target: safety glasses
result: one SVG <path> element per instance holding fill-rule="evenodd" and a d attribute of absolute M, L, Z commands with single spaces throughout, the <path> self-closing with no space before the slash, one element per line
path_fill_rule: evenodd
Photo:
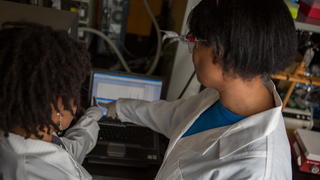
<path fill-rule="evenodd" d="M 193 53 L 194 48 L 198 48 L 200 43 L 204 43 L 208 41 L 202 39 L 198 39 L 195 37 L 190 33 L 189 33 L 185 35 L 182 35 L 180 39 L 183 39 L 184 42 L 187 43 L 188 47 L 190 53 Z"/>
<path fill-rule="evenodd" d="M 175 32 L 171 31 L 162 31 L 164 30 L 160 31 L 164 33 L 163 39 L 161 40 L 165 41 L 166 39 L 170 39 L 169 44 L 176 41 L 180 41 L 187 44 L 190 53 L 193 53 L 194 48 L 198 48 L 199 44 L 202 43 L 206 42 L 206 40 L 198 39 L 194 37 L 191 33 L 189 33 L 185 35 L 179 35 Z"/>
<path fill-rule="evenodd" d="M 186 44 L 187 42 L 188 48 L 190 53 L 193 53 L 194 48 L 198 48 L 200 42 L 205 42 L 205 40 L 200 40 L 196 38 L 189 33 L 190 34 L 185 35 L 184 37 Z"/>

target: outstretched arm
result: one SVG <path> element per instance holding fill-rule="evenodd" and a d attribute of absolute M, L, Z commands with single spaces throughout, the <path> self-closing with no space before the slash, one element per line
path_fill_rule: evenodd
<path fill-rule="evenodd" d="M 96 144 L 99 130 L 100 129 L 97 122 L 101 117 L 101 112 L 99 108 L 95 107 L 90 107 L 85 113 L 78 121 L 75 125 L 66 131 L 65 135 L 61 138 L 68 152 L 80 163 L 84 160 L 85 156 L 93 149 Z"/>

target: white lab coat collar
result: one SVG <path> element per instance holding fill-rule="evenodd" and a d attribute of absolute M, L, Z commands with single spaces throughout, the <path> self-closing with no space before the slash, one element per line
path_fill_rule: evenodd
<path fill-rule="evenodd" d="M 197 107 L 195 107 L 195 111 L 184 118 L 186 119 L 190 119 L 192 120 L 186 123 L 180 123 L 180 124 L 176 129 L 177 131 L 169 138 L 173 140 L 168 146 L 164 160 L 165 159 L 166 159 L 177 143 L 181 138 L 184 133 L 190 128 L 195 121 L 201 114 L 204 111 L 209 107 L 216 101 L 219 99 L 219 96 L 216 90 L 210 89 L 205 89 L 204 92 L 202 92 L 199 98 L 203 99 L 202 100 L 201 104 Z"/>
<path fill-rule="evenodd" d="M 70 173 L 74 175 L 75 176 L 79 176 L 80 178 L 80 173 L 82 173 L 87 177 L 91 177 L 84 169 L 83 171 L 81 166 L 79 170 L 79 168 L 76 164 L 76 162 L 74 161 L 69 153 L 59 146 L 55 144 L 41 140 L 31 139 L 30 138 L 26 139 L 23 137 L 15 134 L 9 133 L 9 137 L 7 139 L 10 143 L 11 146 L 17 155 L 28 155 L 42 159 L 45 162 L 54 166 L 58 166 L 63 165 L 63 170 L 66 174 Z"/>
<path fill-rule="evenodd" d="M 277 126 L 281 116 L 282 103 L 273 83 L 270 81 L 266 83 L 266 86 L 270 91 L 273 95 L 276 107 L 268 110 L 248 117 L 232 125 L 213 129 L 202 133 L 207 133 L 207 135 L 203 135 L 196 137 L 198 135 L 196 133 L 194 137 L 186 137 L 187 138 L 196 138 L 197 142 L 193 142 L 192 150 L 200 153 L 204 155 L 215 145 L 219 142 L 219 158 L 223 158 L 239 149 L 244 146 L 248 144 L 261 138 L 265 137 L 271 133 Z M 200 105 L 194 113 L 192 113 L 193 119 L 184 127 L 178 127 L 182 130 L 172 137 L 177 137 L 173 143 L 168 147 L 167 156 L 172 149 L 178 141 L 185 141 L 185 138 L 181 139 L 182 136 L 190 127 L 203 111 L 205 110 L 217 100 L 217 95 L 211 96 L 207 94 L 203 104 Z"/>
<path fill-rule="evenodd" d="M 24 137 L 11 133 L 9 133 L 9 135 L 8 140 L 13 148 L 16 152 L 18 154 L 29 154 L 48 153 L 52 153 L 57 151 L 57 148 L 58 146 L 52 143 L 40 140 L 30 139 L 31 138 L 25 139 Z"/>
<path fill-rule="evenodd" d="M 250 143 L 267 136 L 273 132 L 278 125 L 279 120 L 281 115 L 281 107 L 277 107 L 267 111 L 251 116 L 231 126 L 231 127 L 219 140 L 220 149 L 219 153 L 219 157 L 222 158 L 234 152 L 244 146 L 250 144 Z M 211 147 L 209 146 L 204 153 Z"/>
<path fill-rule="evenodd" d="M 232 125 L 228 131 L 220 138 L 219 143 L 220 147 L 219 154 L 220 158 L 226 157 L 228 155 L 234 152 L 244 146 L 250 143 L 267 136 L 271 134 L 277 127 L 282 115 L 281 111 L 282 107 L 282 103 L 273 83 L 271 81 L 266 84 L 266 87 L 272 92 L 274 99 L 275 103 L 275 107 L 266 111 L 250 116 Z M 211 147 L 209 146 L 206 151 L 205 152 Z"/>

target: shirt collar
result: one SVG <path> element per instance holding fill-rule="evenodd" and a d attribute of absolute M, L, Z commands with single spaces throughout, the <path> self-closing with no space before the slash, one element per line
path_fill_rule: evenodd
<path fill-rule="evenodd" d="M 11 133 L 9 133 L 9 135 L 7 138 L 7 139 L 12 147 L 16 152 L 17 154 L 34 153 L 53 152 L 55 152 L 57 149 L 57 145 L 56 145 L 52 143 L 40 140 L 33 139 L 27 138 L 29 139 L 25 139 L 24 137 Z M 7 137 L 2 137 L 5 138 Z"/>

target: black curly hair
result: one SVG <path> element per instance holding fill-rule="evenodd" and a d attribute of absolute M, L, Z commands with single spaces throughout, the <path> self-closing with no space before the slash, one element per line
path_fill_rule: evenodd
<path fill-rule="evenodd" d="M 80 44 L 69 36 L 67 32 L 54 30 L 50 27 L 27 22 L 7 22 L 2 24 L 0 32 L 0 130 L 4 131 L 5 135 L 16 128 L 22 128 L 26 133 L 26 138 L 34 135 L 39 138 L 43 137 L 37 133 L 39 130 L 45 132 L 46 129 L 53 128 L 58 131 L 58 127 L 52 120 L 52 106 L 59 113 L 57 102 L 60 97 L 64 108 L 73 114 L 70 102 L 74 101 L 75 105 L 79 105 L 81 85 L 90 71 L 91 66 L 90 61 L 90 56 L 84 45 Z"/>
<path fill-rule="evenodd" d="M 295 30 L 294 22 L 286 5 L 282 0 L 268 0 L 263 2 L 256 0 L 202 0 L 192 11 L 188 18 L 189 33 L 199 39 L 206 40 L 203 44 L 213 48 L 214 62 L 218 62 L 225 72 L 233 72 L 244 79 L 250 79 L 257 76 L 267 77 L 282 70 L 295 61 L 294 57 L 297 53 L 297 34 Z"/>

